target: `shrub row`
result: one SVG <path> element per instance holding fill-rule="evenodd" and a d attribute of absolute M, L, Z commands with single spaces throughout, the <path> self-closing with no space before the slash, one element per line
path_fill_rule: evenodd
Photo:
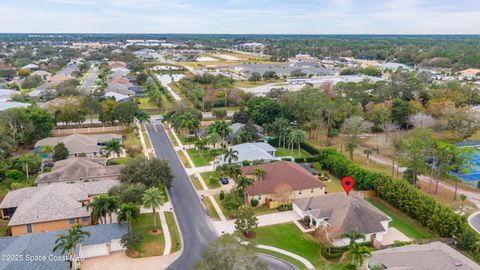
<path fill-rule="evenodd" d="M 395 178 L 387 174 L 372 172 L 354 163 L 335 149 L 331 148 L 325 148 L 319 150 L 317 157 L 323 168 L 328 170 L 339 178 L 350 176 L 355 180 L 355 188 L 361 190 L 372 189 L 376 191 L 378 196 L 386 201 L 391 205 L 407 214 L 418 221 L 425 226 L 436 232 L 443 237 L 451 237 L 457 235 L 468 226 L 463 226 L 467 223 L 465 218 L 455 213 L 451 207 L 442 204 L 436 201 L 433 197 L 426 194 L 415 187 L 403 179 Z"/>

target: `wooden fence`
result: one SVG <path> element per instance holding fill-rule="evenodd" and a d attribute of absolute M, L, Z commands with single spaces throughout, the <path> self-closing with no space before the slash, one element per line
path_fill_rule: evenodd
<path fill-rule="evenodd" d="M 51 133 L 55 136 L 66 136 L 74 134 L 85 134 L 106 133 L 119 133 L 124 131 L 127 126 L 104 126 L 100 127 L 90 127 L 82 128 L 60 129 L 54 129 Z"/>

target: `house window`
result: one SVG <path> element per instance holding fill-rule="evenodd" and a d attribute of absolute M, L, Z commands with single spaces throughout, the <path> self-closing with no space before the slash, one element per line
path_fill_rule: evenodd
<path fill-rule="evenodd" d="M 82 217 L 81 221 L 82 219 L 82 223 L 88 223 L 89 217 Z"/>
<path fill-rule="evenodd" d="M 258 200 L 261 200 L 262 196 L 260 195 L 258 195 Z"/>
<path fill-rule="evenodd" d="M 75 224 L 75 220 L 76 219 L 73 218 L 69 219 L 69 224 Z"/>
<path fill-rule="evenodd" d="M 32 224 L 28 224 L 26 225 L 27 233 L 32 233 Z"/>

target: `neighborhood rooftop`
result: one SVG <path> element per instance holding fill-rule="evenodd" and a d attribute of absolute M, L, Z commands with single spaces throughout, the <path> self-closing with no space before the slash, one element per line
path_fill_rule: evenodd
<path fill-rule="evenodd" d="M 266 143 L 259 142 L 257 143 L 245 143 L 228 147 L 238 151 L 238 158 L 236 162 L 240 163 L 244 161 L 263 160 L 265 161 L 278 160 L 274 155 L 276 149 L 270 145 Z M 223 162 L 224 154 L 219 156 L 221 162 Z"/>
<path fill-rule="evenodd" d="M 363 199 L 352 193 L 349 196 L 342 192 L 319 196 L 299 199 L 294 200 L 294 204 L 302 210 L 308 212 L 315 218 L 328 218 L 328 222 L 331 227 L 335 227 L 339 232 L 344 233 L 352 230 L 356 230 L 364 234 L 373 233 L 386 230 L 381 226 L 381 221 L 385 221 L 390 220 L 390 218 Z"/>
<path fill-rule="evenodd" d="M 106 180 L 102 181 L 98 181 L 72 184 L 58 183 L 39 187 L 27 188 L 9 192 L 0 204 L 0 209 L 12 208 L 16 208 L 15 212 L 11 218 L 8 226 L 12 226 L 58 220 L 90 216 L 90 214 L 83 205 L 81 201 L 87 201 L 90 196 L 107 193 L 109 189 L 119 183 L 117 180 Z"/>
<path fill-rule="evenodd" d="M 55 231 L 11 237 L 6 237 L 0 238 L 0 256 L 5 255 L 21 255 L 25 258 L 27 256 L 51 256 L 49 255 L 61 256 L 60 251 L 53 252 L 52 249 L 59 234 L 63 234 L 68 233 L 68 230 Z M 109 243 L 113 240 L 120 239 L 128 230 L 126 224 L 106 224 L 104 225 L 99 225 L 83 227 L 82 230 L 91 233 L 82 241 L 81 246 L 83 247 Z M 26 260 L 18 261 L 3 261 L 0 265 L 0 270 L 64 270 L 68 269 L 68 262 L 63 260 L 57 261 L 46 259 L 48 260 L 39 260 L 32 262 L 27 262 Z"/>
<path fill-rule="evenodd" d="M 120 139 L 123 137 L 121 135 L 113 134 L 96 134 L 88 135 L 78 134 L 75 134 L 64 137 L 50 137 L 40 140 L 35 144 L 35 148 L 42 147 L 40 146 L 47 145 L 54 146 L 60 143 L 63 143 L 69 151 L 70 154 L 81 153 L 85 153 L 100 152 L 101 148 L 103 147 L 98 144 L 107 142 L 113 139 Z"/>
<path fill-rule="evenodd" d="M 118 165 L 106 166 L 106 159 L 81 157 L 77 158 L 73 158 L 57 161 L 54 165 L 51 172 L 44 173 L 39 175 L 36 180 L 37 184 L 72 181 L 77 180 L 106 178 L 115 179 L 119 177 L 123 165 Z"/>
<path fill-rule="evenodd" d="M 467 270 L 480 269 L 480 267 L 474 262 L 462 254 L 446 244 L 439 242 L 432 242 L 432 243 L 420 245 L 418 244 L 414 244 L 377 251 L 373 252 L 368 264 L 372 266 L 376 265 L 380 265 L 384 267 L 383 269 L 414 270 L 449 270 L 453 269 L 458 270 Z"/>
<path fill-rule="evenodd" d="M 256 181 L 251 185 L 247 187 L 247 192 L 249 195 L 270 194 L 274 193 L 276 187 L 282 184 L 288 184 L 294 190 L 299 190 L 315 188 L 322 188 L 326 186 L 316 177 L 299 165 L 299 164 L 287 161 L 279 161 L 275 162 L 258 165 L 249 166 L 241 168 L 242 174 L 246 175 L 250 175 L 254 174 L 255 169 L 260 167 L 264 169 L 265 173 L 259 181 Z"/>

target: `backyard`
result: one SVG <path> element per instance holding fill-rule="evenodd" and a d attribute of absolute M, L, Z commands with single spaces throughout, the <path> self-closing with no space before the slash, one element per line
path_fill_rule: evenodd
<path fill-rule="evenodd" d="M 296 158 L 294 159 L 301 158 L 310 157 L 311 155 L 307 152 L 305 150 L 301 149 L 300 152 L 296 149 L 289 150 L 289 149 L 281 147 L 275 147 L 277 151 L 276 154 L 277 157 L 292 156 L 290 157 Z"/>
<path fill-rule="evenodd" d="M 366 201 L 368 201 L 377 208 L 392 218 L 389 226 L 394 227 L 404 234 L 410 238 L 414 240 L 434 238 L 437 236 L 432 232 L 400 211 L 394 208 L 380 198 L 370 198 Z"/>

